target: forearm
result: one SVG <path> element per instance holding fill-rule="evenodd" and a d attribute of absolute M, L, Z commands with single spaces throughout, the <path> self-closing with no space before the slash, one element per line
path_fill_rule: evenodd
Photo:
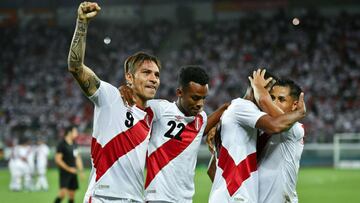
<path fill-rule="evenodd" d="M 80 155 L 79 154 L 76 160 L 76 164 L 77 168 L 79 171 L 83 171 L 83 163 L 81 157 L 80 159 Z"/>
<path fill-rule="evenodd" d="M 303 118 L 304 118 L 305 115 L 306 114 L 299 111 L 294 111 L 287 113 L 274 118 L 274 125 L 277 126 L 276 132 L 274 133 L 278 133 L 286 130 L 290 128 L 296 122 Z"/>
<path fill-rule="evenodd" d="M 218 123 L 223 113 L 228 107 L 230 105 L 229 103 L 225 103 L 209 116 L 207 120 L 207 124 L 204 133 L 205 136 L 210 130 L 212 128 Z"/>
<path fill-rule="evenodd" d="M 69 71 L 73 73 L 77 73 L 83 69 L 84 67 L 84 59 L 86 43 L 86 38 L 88 26 L 88 22 L 84 20 L 77 19 L 77 21 L 75 31 L 72 39 L 69 53 L 68 58 L 68 67 Z"/>
<path fill-rule="evenodd" d="M 265 112 L 271 116 L 276 117 L 281 115 L 285 113 L 277 106 L 275 104 L 272 100 L 270 95 L 268 91 L 263 87 L 255 87 L 257 88 L 253 88 L 254 94 L 255 99 L 261 110 Z"/>
<path fill-rule="evenodd" d="M 56 164 L 62 169 L 66 171 L 71 172 L 71 167 L 65 163 L 62 159 L 58 159 L 54 161 L 56 162 Z"/>
<path fill-rule="evenodd" d="M 84 65 L 84 60 L 86 39 L 86 35 L 88 26 L 88 22 L 84 20 L 79 20 L 78 18 L 73 38 L 72 40 L 68 57 L 68 69 L 72 74 L 77 81 L 84 93 L 88 96 L 93 95 L 100 86 L 100 79 L 96 75 L 91 69 Z"/>
<path fill-rule="evenodd" d="M 212 155 L 211 159 L 210 160 L 208 168 L 207 173 L 211 181 L 213 182 L 214 180 L 215 175 L 216 171 L 216 160 L 215 155 Z"/>

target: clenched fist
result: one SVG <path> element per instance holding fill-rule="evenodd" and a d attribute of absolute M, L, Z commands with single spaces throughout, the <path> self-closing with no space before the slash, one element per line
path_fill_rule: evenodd
<path fill-rule="evenodd" d="M 101 10 L 100 6 L 96 3 L 92 2 L 85 2 L 87 1 L 80 3 L 78 10 L 78 18 L 83 21 L 88 21 L 97 15 L 97 13 Z"/>

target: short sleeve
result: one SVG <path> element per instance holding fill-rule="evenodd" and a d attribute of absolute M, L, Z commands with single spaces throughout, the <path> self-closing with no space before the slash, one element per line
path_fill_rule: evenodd
<path fill-rule="evenodd" d="M 303 126 L 304 125 L 300 123 L 295 123 L 290 129 L 289 131 L 291 132 L 288 134 L 292 136 L 287 138 L 289 139 L 296 140 L 298 140 L 304 137 L 305 133 L 305 131 Z"/>
<path fill-rule="evenodd" d="M 233 107 L 230 106 L 232 111 L 234 111 L 235 117 L 235 118 L 239 124 L 253 128 L 254 128 L 259 118 L 266 114 L 266 113 L 261 111 L 254 103 L 248 100 L 242 99 L 240 99 L 235 101 Z"/>
<path fill-rule="evenodd" d="M 147 105 L 151 108 L 154 113 L 154 121 L 157 120 L 159 120 L 161 116 L 164 111 L 164 110 L 169 103 L 168 101 L 159 99 L 154 99 L 147 101 Z"/>
<path fill-rule="evenodd" d="M 64 145 L 63 142 L 61 142 L 57 145 L 56 152 L 59 153 L 63 153 L 64 149 Z"/>
<path fill-rule="evenodd" d="M 112 85 L 106 82 L 102 81 L 100 81 L 100 85 L 96 92 L 88 98 L 93 102 L 95 106 L 103 106 L 110 105 L 118 99 L 122 99 L 120 95 L 120 93 L 118 89 Z"/>

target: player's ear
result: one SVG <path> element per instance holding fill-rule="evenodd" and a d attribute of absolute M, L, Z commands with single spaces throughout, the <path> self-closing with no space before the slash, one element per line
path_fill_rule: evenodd
<path fill-rule="evenodd" d="M 294 100 L 292 107 L 292 111 L 296 110 L 298 103 L 297 99 L 295 102 Z"/>
<path fill-rule="evenodd" d="M 125 74 L 126 83 L 130 88 L 132 86 L 133 82 L 133 75 L 129 72 Z"/>
<path fill-rule="evenodd" d="M 181 97 L 183 93 L 183 92 L 182 88 L 177 88 L 176 91 L 176 95 L 177 97 Z"/>

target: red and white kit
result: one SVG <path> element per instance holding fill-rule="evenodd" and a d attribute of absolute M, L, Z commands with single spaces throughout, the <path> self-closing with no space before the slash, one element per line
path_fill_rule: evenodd
<path fill-rule="evenodd" d="M 304 145 L 303 143 L 304 133 L 303 125 L 299 123 L 295 123 L 288 131 L 270 136 L 267 141 L 265 147 L 262 151 L 258 166 L 259 180 L 259 203 L 274 202 L 286 202 L 297 203 L 298 201 L 296 190 L 297 177 L 299 169 L 299 164 Z M 267 136 L 264 134 L 260 136 Z M 260 137 L 259 139 L 264 139 Z"/>
<path fill-rule="evenodd" d="M 201 141 L 206 124 L 207 117 L 204 111 L 195 116 L 186 116 L 180 111 L 175 102 L 169 102 L 165 100 L 149 100 L 148 104 L 154 112 L 154 117 L 150 141 L 148 149 L 147 166 L 147 175 L 145 185 L 145 195 L 147 201 L 161 201 L 181 203 L 190 203 L 194 194 L 194 176 L 197 157 Z"/>
<path fill-rule="evenodd" d="M 91 200 L 91 197 L 106 197 L 126 199 L 144 202 L 144 170 L 146 155 L 150 134 L 150 130 L 153 114 L 151 108 L 141 109 L 135 106 L 129 107 L 125 105 L 117 88 L 102 80 L 99 88 L 89 99 L 95 104 L 92 145 L 91 147 L 92 169 L 90 177 L 89 184 L 85 198 L 85 202 Z"/>
<path fill-rule="evenodd" d="M 255 127 L 256 123 L 260 117 L 266 114 L 266 113 L 260 111 L 258 107 L 251 101 L 239 98 L 232 101 L 231 104 L 221 117 L 221 138 L 222 144 L 220 148 L 218 160 L 217 161 L 216 172 L 213 185 L 210 193 L 209 202 L 212 203 L 235 203 L 239 202 L 254 203 L 258 202 L 258 178 L 256 154 L 257 129 Z"/>

